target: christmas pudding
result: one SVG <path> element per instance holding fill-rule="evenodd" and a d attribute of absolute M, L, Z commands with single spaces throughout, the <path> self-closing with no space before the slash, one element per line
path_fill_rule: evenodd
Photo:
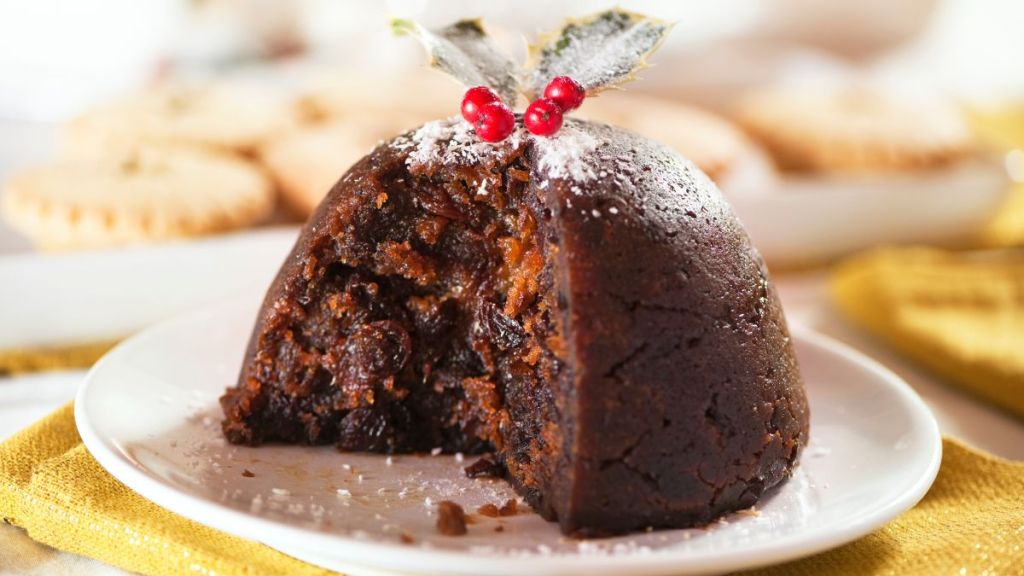
<path fill-rule="evenodd" d="M 333 444 L 346 451 L 491 453 L 508 480 L 535 510 L 576 537 L 615 534 L 649 528 L 690 527 L 751 505 L 790 474 L 808 437 L 808 409 L 783 313 L 763 263 L 717 188 L 689 162 L 660 144 L 613 127 L 563 117 L 586 96 L 628 74 L 657 43 L 666 26 L 637 15 L 616 11 L 570 24 L 543 46 L 524 92 L 544 95 L 521 116 L 513 115 L 493 48 L 476 23 L 463 22 L 434 34 L 415 28 L 443 65 L 468 54 L 485 61 L 468 81 L 492 88 L 467 92 L 462 117 L 432 122 L 378 146 L 343 176 L 313 215 L 269 291 L 256 323 L 237 385 L 222 396 L 224 434 L 231 442 L 254 445 L 266 442 Z M 614 78 L 566 65 L 554 51 L 560 43 L 583 50 L 588 42 L 618 34 L 636 49 Z M 576 74 L 558 87 L 557 70 Z"/>

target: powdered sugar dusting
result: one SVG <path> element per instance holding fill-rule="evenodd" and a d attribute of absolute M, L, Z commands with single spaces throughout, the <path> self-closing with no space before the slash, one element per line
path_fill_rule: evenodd
<path fill-rule="evenodd" d="M 600 145 L 600 139 L 587 130 L 583 123 L 568 123 L 553 137 L 536 137 L 519 126 L 508 139 L 498 143 L 483 142 L 475 133 L 472 125 L 457 117 L 447 119 L 430 122 L 408 135 L 397 138 L 392 144 L 393 148 L 408 152 L 406 163 L 410 168 L 438 163 L 468 165 L 497 160 L 502 156 L 520 148 L 527 141 L 533 145 L 537 167 L 543 179 L 569 179 L 579 184 L 598 178 L 597 159 L 594 154 Z"/>
<path fill-rule="evenodd" d="M 554 136 L 533 138 L 538 166 L 549 178 L 562 179 L 571 179 L 580 183 L 590 181 L 597 177 L 597 170 L 593 163 L 593 157 L 599 143 L 598 139 L 578 126 L 567 125 Z"/>
<path fill-rule="evenodd" d="M 391 146 L 400 150 L 410 150 L 406 163 L 410 167 L 429 165 L 434 163 L 451 164 L 475 164 L 511 152 L 521 144 L 525 131 L 521 129 L 516 130 L 508 139 L 497 143 L 489 143 L 482 140 L 476 135 L 472 125 L 458 117 L 428 122 L 407 136 L 398 137 Z"/>
<path fill-rule="evenodd" d="M 663 211 L 675 203 L 679 195 L 696 195 L 701 198 L 693 200 L 712 212 L 730 212 L 728 204 L 716 190 L 713 183 L 690 162 L 664 145 L 636 134 L 601 123 L 568 118 L 558 133 L 550 138 L 531 135 L 520 124 L 510 137 L 499 143 L 482 142 L 476 135 L 471 124 L 457 117 L 429 123 L 417 130 L 395 139 L 389 146 L 404 153 L 406 165 L 412 173 L 432 173 L 444 166 L 465 166 L 496 174 L 519 155 L 528 160 L 531 184 L 540 190 L 560 189 L 559 201 L 566 209 L 587 219 L 622 220 L 624 211 L 653 209 Z M 479 190 L 495 192 L 501 190 L 501 176 L 494 176 L 495 180 L 473 183 Z"/>

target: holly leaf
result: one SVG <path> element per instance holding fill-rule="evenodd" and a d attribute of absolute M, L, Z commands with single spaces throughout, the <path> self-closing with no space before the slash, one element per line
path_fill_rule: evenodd
<path fill-rule="evenodd" d="M 500 51 L 494 42 L 488 37 L 479 20 L 461 20 L 441 30 L 429 31 L 414 21 L 403 19 L 392 19 L 392 31 L 397 35 L 411 35 L 417 37 L 427 50 L 430 57 L 430 65 L 451 75 L 468 87 L 486 85 L 494 89 L 509 107 L 515 105 L 518 92 L 517 66 L 511 58 Z"/>
<path fill-rule="evenodd" d="M 554 77 L 564 75 L 570 76 L 585 88 L 589 96 L 633 79 L 638 71 L 647 67 L 646 59 L 660 44 L 673 24 L 658 19 L 619 9 L 613 9 L 581 19 L 568 21 L 560 30 L 540 37 L 537 43 L 529 47 L 530 54 L 523 83 L 523 90 L 531 100 L 540 96 L 548 82 Z"/>

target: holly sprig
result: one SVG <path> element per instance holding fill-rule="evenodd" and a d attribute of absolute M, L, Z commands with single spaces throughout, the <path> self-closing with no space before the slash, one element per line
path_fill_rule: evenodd
<path fill-rule="evenodd" d="M 541 35 L 536 43 L 530 45 L 528 61 L 521 68 L 492 41 L 479 20 L 462 20 L 442 29 L 431 31 L 410 20 L 396 19 L 391 22 L 395 34 L 416 36 L 428 51 L 431 66 L 448 73 L 470 88 L 463 101 L 463 116 L 476 127 L 478 136 L 487 141 L 501 141 L 514 130 L 514 116 L 508 105 L 515 105 L 518 93 L 524 94 L 531 102 L 524 113 L 524 123 L 529 131 L 539 136 L 551 136 L 560 128 L 564 114 L 578 107 L 584 98 L 635 79 L 637 72 L 647 67 L 647 58 L 663 41 L 673 24 L 652 17 L 619 9 L 613 9 L 582 18 L 567 20 L 557 31 Z"/>
<path fill-rule="evenodd" d="M 440 30 L 430 31 L 413 21 L 405 19 L 392 19 L 392 31 L 397 35 L 413 35 L 424 45 L 430 58 L 430 65 L 452 76 L 467 86 L 487 86 L 494 90 L 505 100 L 514 103 L 519 89 L 518 67 L 512 58 L 502 52 L 486 33 L 480 20 L 461 20 Z"/>
<path fill-rule="evenodd" d="M 614 9 L 579 19 L 569 20 L 556 32 L 541 35 L 537 42 L 529 46 L 529 55 L 519 89 L 530 98 L 540 94 L 554 77 L 569 76 L 582 85 L 588 96 L 633 80 L 638 72 L 648 66 L 646 58 L 658 48 L 674 24 L 640 14 L 619 9 Z"/>

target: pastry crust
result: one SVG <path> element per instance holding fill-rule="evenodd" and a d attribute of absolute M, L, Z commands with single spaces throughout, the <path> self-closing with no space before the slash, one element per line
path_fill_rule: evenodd
<path fill-rule="evenodd" d="M 142 146 L 100 159 L 66 158 L 52 164 L 23 170 L 10 176 L 2 201 L 3 214 L 10 223 L 44 249 L 96 248 L 210 234 L 249 226 L 267 217 L 273 208 L 275 196 L 271 182 L 258 166 L 234 155 L 191 147 Z"/>
<path fill-rule="evenodd" d="M 737 112 L 737 120 L 752 136 L 767 148 L 782 169 L 795 171 L 850 172 L 927 169 L 950 164 L 967 156 L 973 149 L 972 137 L 966 122 L 954 107 L 936 98 L 903 94 L 864 85 L 814 85 L 810 86 L 780 86 L 755 92 L 743 100 Z"/>
<path fill-rule="evenodd" d="M 88 111 L 68 124 L 63 132 L 63 152 L 70 157 L 94 157 L 105 155 L 111 150 L 124 150 L 143 144 L 197 145 L 245 154 L 253 153 L 259 145 L 283 134 L 297 126 L 297 115 L 289 105 L 235 86 L 217 84 L 200 86 L 186 85 L 168 85 L 124 97 Z"/>

